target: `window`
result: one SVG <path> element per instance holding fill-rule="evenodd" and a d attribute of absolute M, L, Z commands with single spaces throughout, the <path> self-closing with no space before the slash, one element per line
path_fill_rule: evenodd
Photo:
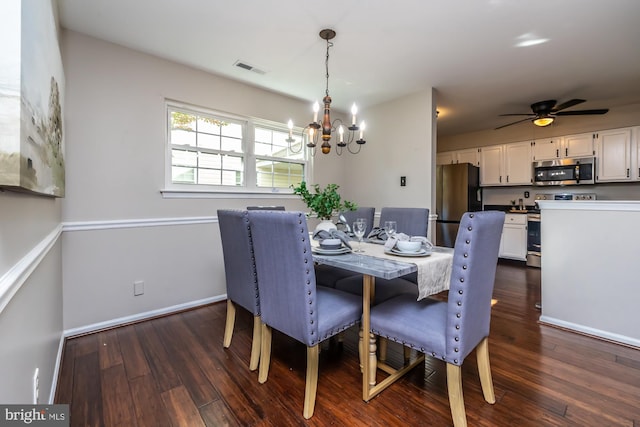
<path fill-rule="evenodd" d="M 252 120 L 217 113 L 183 105 L 167 103 L 169 163 L 168 184 L 175 189 L 196 189 L 200 191 L 276 192 L 287 190 L 305 180 L 309 164 L 305 147 L 299 142 L 290 147 L 288 140 L 289 134 L 286 125 L 258 119 Z"/>
<path fill-rule="evenodd" d="M 287 140 L 289 136 L 288 131 L 284 131 L 275 126 L 269 126 L 256 123 L 254 143 L 256 160 L 256 183 L 257 187 L 278 188 L 288 188 L 292 185 L 297 185 L 304 180 L 304 161 L 305 151 L 299 142 L 290 148 Z"/>

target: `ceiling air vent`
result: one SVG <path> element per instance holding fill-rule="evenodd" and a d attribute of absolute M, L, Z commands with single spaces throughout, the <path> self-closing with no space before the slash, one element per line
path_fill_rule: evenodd
<path fill-rule="evenodd" d="M 263 75 L 267 72 L 263 70 L 255 67 L 251 65 L 244 61 L 238 60 L 234 63 L 234 66 Z"/>

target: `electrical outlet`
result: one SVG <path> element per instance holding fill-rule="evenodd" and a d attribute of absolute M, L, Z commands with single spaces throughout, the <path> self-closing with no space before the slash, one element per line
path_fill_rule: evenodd
<path fill-rule="evenodd" d="M 401 176 L 400 179 L 400 186 L 406 186 L 406 178 L 405 176 Z"/>
<path fill-rule="evenodd" d="M 39 368 L 36 368 L 34 373 L 33 380 L 33 404 L 38 404 L 39 398 Z"/>
<path fill-rule="evenodd" d="M 139 296 L 144 294 L 144 281 L 135 281 L 133 285 L 134 285 L 134 296 Z"/>

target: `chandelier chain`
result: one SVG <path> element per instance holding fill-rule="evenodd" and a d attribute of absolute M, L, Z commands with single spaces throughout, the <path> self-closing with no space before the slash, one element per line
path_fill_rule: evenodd
<path fill-rule="evenodd" d="M 329 95 L 329 50 L 333 45 L 333 43 L 328 40 L 327 41 L 327 46 L 325 63 L 326 73 L 326 89 L 325 93 L 328 97 Z"/>

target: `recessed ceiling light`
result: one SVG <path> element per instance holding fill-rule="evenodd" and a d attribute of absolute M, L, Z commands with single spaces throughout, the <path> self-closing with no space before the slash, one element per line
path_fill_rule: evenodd
<path fill-rule="evenodd" d="M 543 38 L 538 36 L 533 33 L 526 33 L 521 35 L 516 38 L 517 41 L 515 45 L 517 47 L 527 47 L 545 43 L 551 39 Z"/>

